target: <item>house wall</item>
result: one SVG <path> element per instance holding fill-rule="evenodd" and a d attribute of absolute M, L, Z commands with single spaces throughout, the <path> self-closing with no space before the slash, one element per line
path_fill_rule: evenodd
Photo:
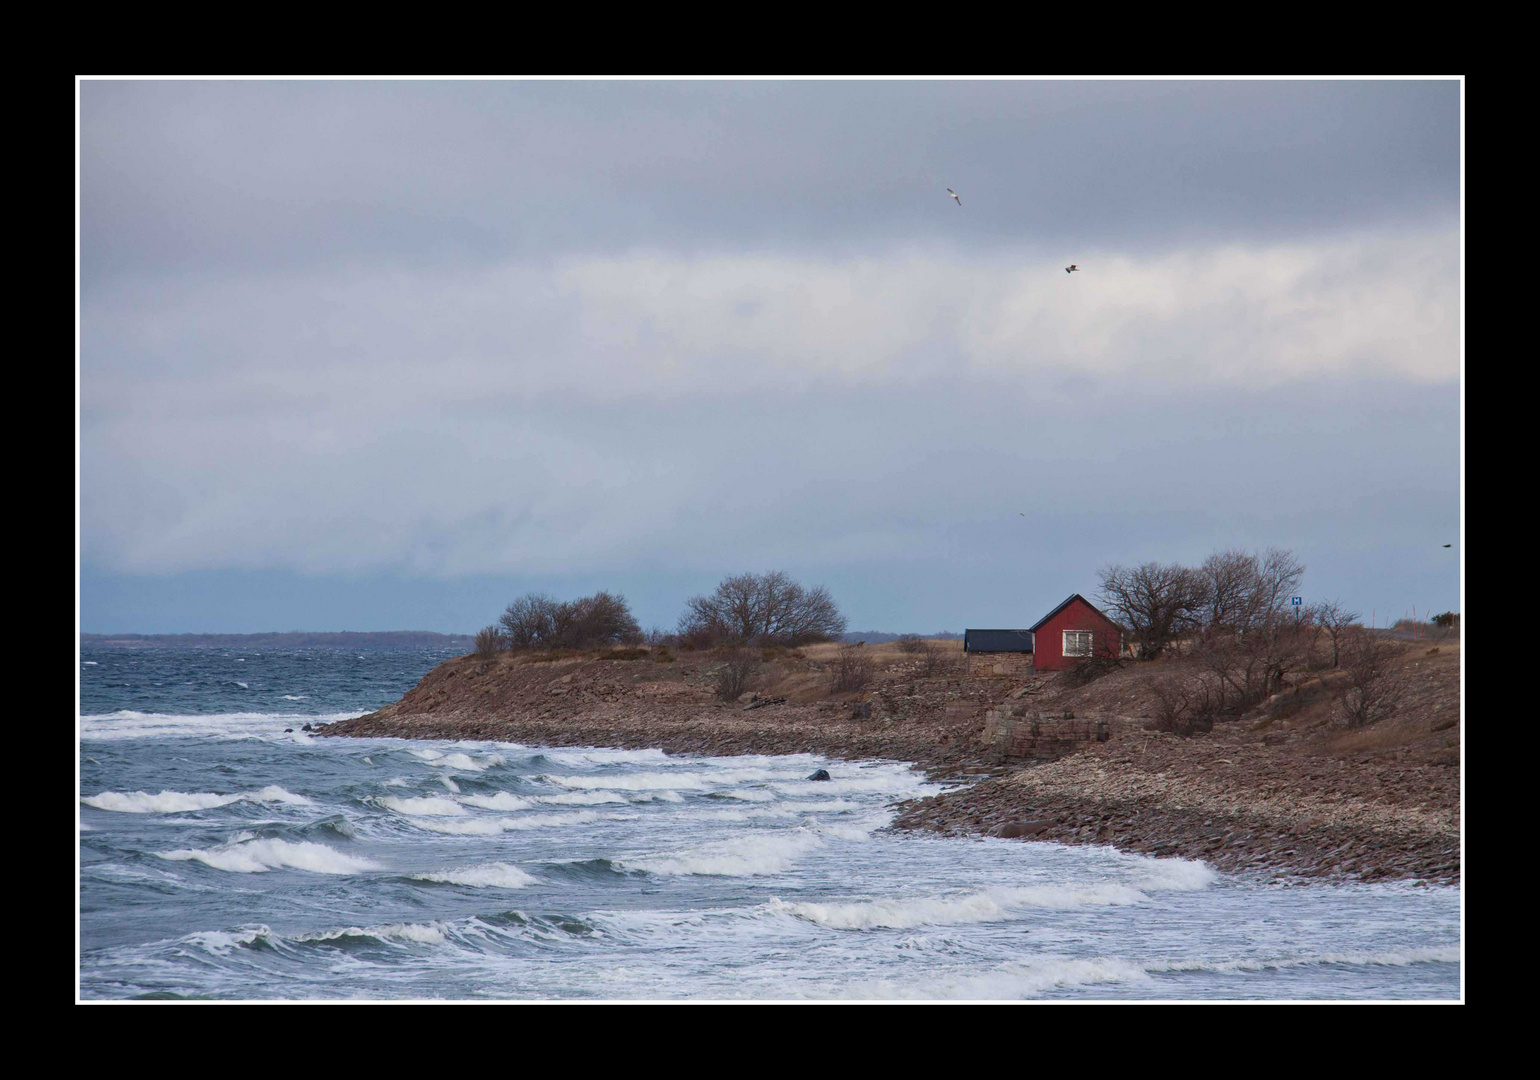
<path fill-rule="evenodd" d="M 1094 640 L 1097 649 L 1111 650 L 1115 656 L 1121 652 L 1121 634 L 1118 627 L 1078 597 L 1036 630 L 1034 635 L 1035 665 L 1038 671 L 1060 670 L 1070 667 L 1076 659 L 1063 657 L 1063 632 L 1068 630 L 1091 631 L 1097 635 Z"/>

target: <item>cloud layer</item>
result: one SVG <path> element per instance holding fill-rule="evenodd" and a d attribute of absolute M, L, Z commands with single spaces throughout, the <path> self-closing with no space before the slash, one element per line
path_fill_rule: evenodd
<path fill-rule="evenodd" d="M 1101 560 L 1198 557 L 1220 543 L 1293 543 L 1347 584 L 1401 535 L 1414 551 L 1458 526 L 1459 261 L 1457 96 L 1448 84 L 85 84 L 81 90 L 81 559 L 93 578 L 272 572 L 320 579 L 594 581 L 646 595 L 657 584 L 782 565 L 847 586 L 846 606 L 926 628 L 955 618 L 954 592 L 984 589 L 1004 558 L 1042 567 L 1043 591 L 1086 587 Z M 893 579 L 913 580 L 908 607 L 893 600 Z"/>

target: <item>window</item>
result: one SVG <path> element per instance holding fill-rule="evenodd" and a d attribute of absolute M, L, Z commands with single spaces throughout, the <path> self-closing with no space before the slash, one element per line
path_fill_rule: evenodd
<path fill-rule="evenodd" d="M 1089 631 L 1063 631 L 1063 655 L 1067 657 L 1088 657 L 1092 655 L 1092 641 L 1093 633 Z"/>

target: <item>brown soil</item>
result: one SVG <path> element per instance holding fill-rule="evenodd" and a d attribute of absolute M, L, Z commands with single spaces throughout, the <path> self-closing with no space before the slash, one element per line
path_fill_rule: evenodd
<path fill-rule="evenodd" d="M 863 647 L 877 669 L 867 690 L 835 696 L 828 693 L 834 645 L 767 653 L 756 695 L 785 702 L 756 707 L 750 694 L 730 704 L 716 700 L 711 685 L 722 656 L 682 652 L 667 662 L 657 652 L 453 659 L 438 666 L 399 702 L 369 715 L 325 726 L 324 735 L 497 740 L 550 746 L 615 746 L 707 755 L 813 753 L 835 758 L 908 760 L 936 778 L 972 782 L 947 794 L 900 804 L 894 828 L 1113 845 L 1124 850 L 1202 859 L 1219 868 L 1336 879 L 1458 881 L 1460 872 L 1460 648 L 1457 640 L 1418 643 L 1405 658 L 1416 692 L 1399 714 L 1368 729 L 1349 730 L 1337 716 L 1331 674 L 1298 677 L 1287 692 L 1243 719 L 1187 739 L 1144 729 L 1153 712 L 1150 684 L 1193 663 L 1185 658 L 1127 666 L 1078 689 L 1056 674 L 1021 679 L 967 677 L 959 671 L 923 678 L 918 659 L 889 644 Z M 1004 761 L 983 739 L 983 709 L 1008 702 L 1024 704 L 1040 715 L 1114 720 L 1119 734 L 1049 762 Z"/>

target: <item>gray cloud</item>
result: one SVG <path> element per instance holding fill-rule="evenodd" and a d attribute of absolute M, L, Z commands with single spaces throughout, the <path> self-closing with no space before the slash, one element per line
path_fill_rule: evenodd
<path fill-rule="evenodd" d="M 644 621 L 672 622 L 670 592 L 733 570 L 784 566 L 838 585 L 856 622 L 911 628 L 1005 620 L 1018 604 L 1092 587 L 1095 566 L 1112 559 L 1200 557 L 1218 544 L 1293 544 L 1324 590 L 1455 605 L 1459 578 L 1422 554 L 1459 527 L 1458 83 L 129 83 L 85 82 L 81 91 L 81 552 L 94 592 L 81 613 L 128 630 L 158 580 L 215 583 L 173 591 L 199 617 L 290 574 L 370 620 L 385 610 L 341 582 L 395 583 L 425 612 L 421 580 L 458 597 L 459 630 L 488 620 L 462 583 L 622 588 L 644 599 Z"/>

